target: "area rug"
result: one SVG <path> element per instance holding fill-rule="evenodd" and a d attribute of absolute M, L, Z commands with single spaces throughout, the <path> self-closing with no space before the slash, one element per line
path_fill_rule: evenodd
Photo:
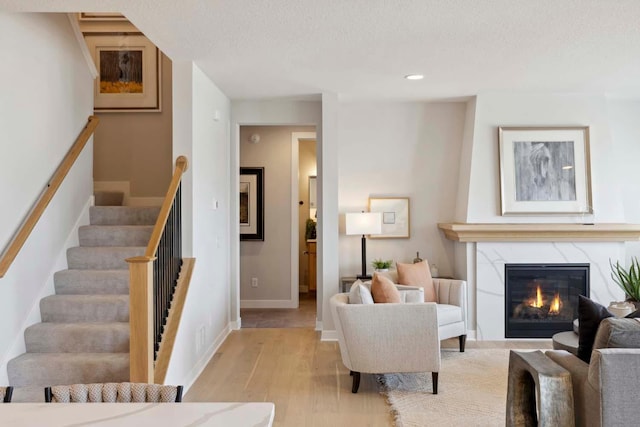
<path fill-rule="evenodd" d="M 461 353 L 456 350 L 443 349 L 438 384 L 438 395 L 432 394 L 432 384 L 431 373 L 395 374 L 378 375 L 378 382 L 391 407 L 397 427 L 424 426 L 493 426 L 504 425 L 506 412 L 506 401 L 509 349 L 467 349 L 465 353 Z"/>

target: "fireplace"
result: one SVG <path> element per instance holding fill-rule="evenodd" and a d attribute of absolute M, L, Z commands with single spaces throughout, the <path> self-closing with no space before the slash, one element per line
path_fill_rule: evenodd
<path fill-rule="evenodd" d="M 557 332 L 571 330 L 573 320 L 578 317 L 578 295 L 589 296 L 589 264 L 505 264 L 505 338 L 549 338 Z"/>

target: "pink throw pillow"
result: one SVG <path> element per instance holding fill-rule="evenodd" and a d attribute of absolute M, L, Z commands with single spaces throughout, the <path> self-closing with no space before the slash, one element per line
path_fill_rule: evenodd
<path fill-rule="evenodd" d="M 400 294 L 395 285 L 390 279 L 381 275 L 374 273 L 371 285 L 371 292 L 375 303 L 400 303 L 401 301 Z"/>
<path fill-rule="evenodd" d="M 424 288 L 424 292 L 425 302 L 437 302 L 437 299 L 435 289 L 427 260 L 413 264 L 409 264 L 397 263 L 398 279 L 398 283 L 404 285 L 415 286 Z"/>

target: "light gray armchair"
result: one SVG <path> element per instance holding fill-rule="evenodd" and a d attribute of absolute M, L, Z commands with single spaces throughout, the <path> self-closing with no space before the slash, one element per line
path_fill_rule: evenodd
<path fill-rule="evenodd" d="M 348 304 L 348 293 L 341 293 L 333 296 L 329 301 L 338 336 L 342 360 L 353 376 L 352 392 L 356 393 L 359 387 L 360 373 L 432 372 L 433 393 L 437 395 L 438 375 L 440 368 L 440 344 L 438 332 L 438 313 L 435 303 L 412 302 L 393 304 Z M 421 291 L 404 290 L 400 292 L 414 295 L 423 295 Z M 403 301 L 415 301 L 416 299 L 403 296 Z"/>
<path fill-rule="evenodd" d="M 460 352 L 464 352 L 465 348 L 467 332 L 467 286 L 466 281 L 451 279 L 444 279 L 434 278 L 433 280 L 437 301 L 438 323 L 440 340 L 458 337 Z M 398 289 L 405 290 L 423 289 L 417 287 L 404 285 L 397 285 Z M 396 284 L 398 276 L 393 272 L 389 272 L 386 276 Z"/>
<path fill-rule="evenodd" d="M 434 278 L 433 280 L 437 298 L 437 302 L 439 333 L 440 340 L 456 337 L 458 337 L 460 351 L 464 352 L 465 348 L 467 329 L 467 286 L 466 281 L 450 279 L 440 279 Z"/>

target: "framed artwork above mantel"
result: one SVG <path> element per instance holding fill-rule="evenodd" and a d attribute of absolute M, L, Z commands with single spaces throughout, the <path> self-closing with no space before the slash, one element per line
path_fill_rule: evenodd
<path fill-rule="evenodd" d="M 577 127 L 498 127 L 500 161 L 501 215 L 524 214 L 532 214 L 583 215 L 592 213 L 589 138 L 589 128 L 585 126 Z"/>

